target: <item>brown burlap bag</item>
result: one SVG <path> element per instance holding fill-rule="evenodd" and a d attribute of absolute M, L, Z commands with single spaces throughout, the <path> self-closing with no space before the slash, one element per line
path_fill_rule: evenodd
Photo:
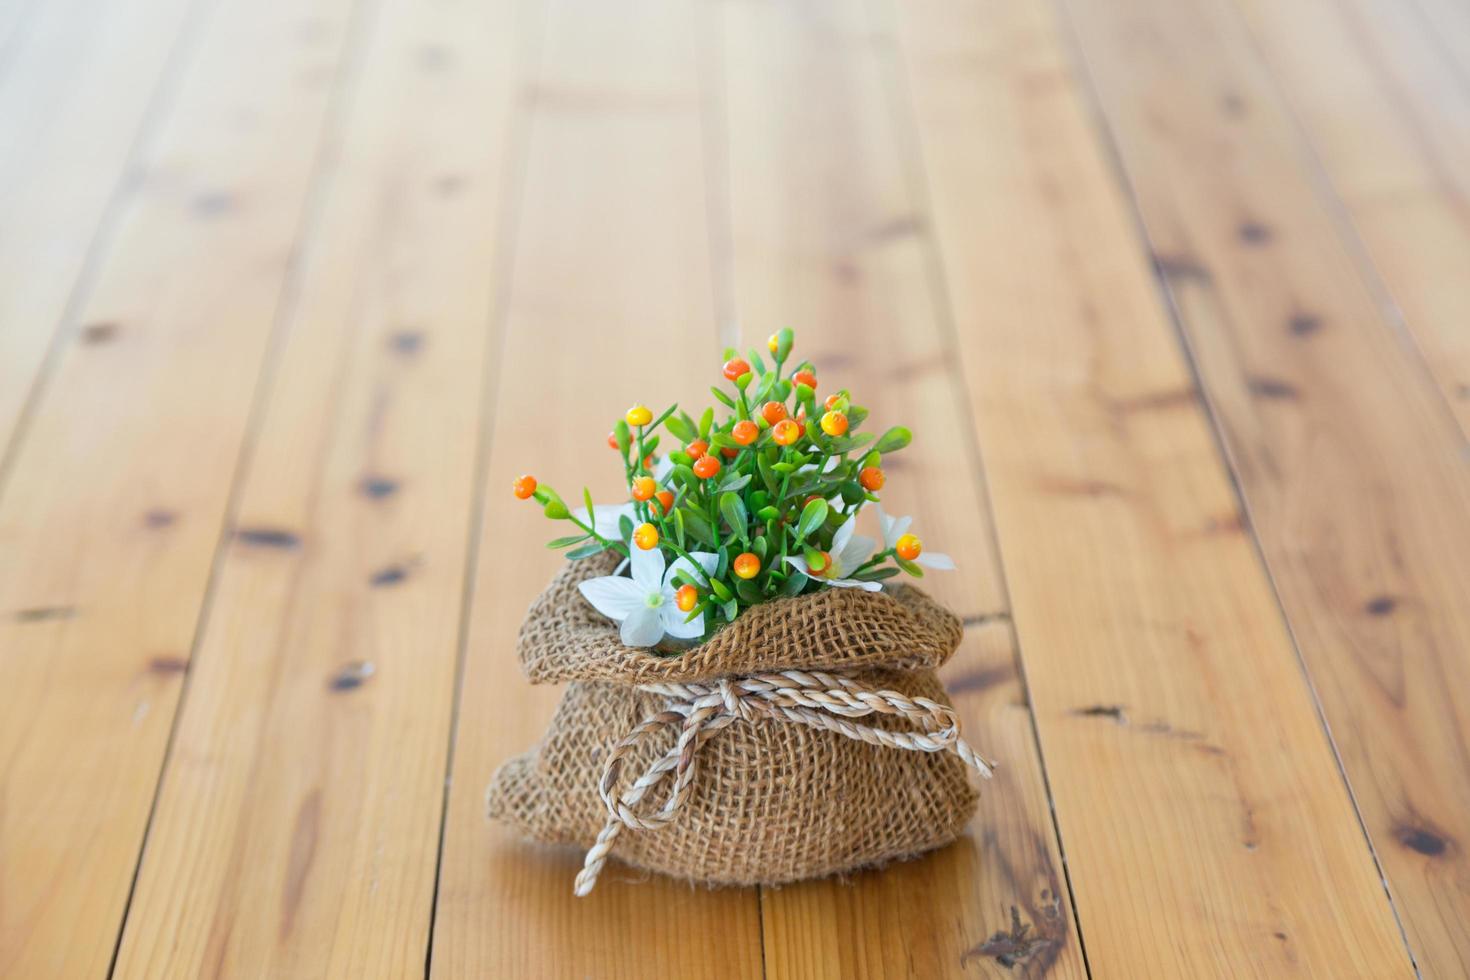
<path fill-rule="evenodd" d="M 966 765 L 988 776 L 988 767 L 962 739 L 935 669 L 952 655 L 961 637 L 960 621 L 916 588 L 899 585 L 879 594 L 838 588 L 752 607 L 702 645 L 671 657 L 621 645 L 618 626 L 592 608 L 576 589 L 579 581 L 613 571 L 613 556 L 571 562 L 531 606 L 521 630 L 517 652 L 532 683 L 571 682 L 542 744 L 499 768 L 487 793 L 490 817 L 511 821 L 537 840 L 590 847 L 576 893 L 589 892 L 615 842 L 620 859 L 634 866 L 710 884 L 776 884 L 900 860 L 951 842 L 962 832 L 977 802 Z"/>

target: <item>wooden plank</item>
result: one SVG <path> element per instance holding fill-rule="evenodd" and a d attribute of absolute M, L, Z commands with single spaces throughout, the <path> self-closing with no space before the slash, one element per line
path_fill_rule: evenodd
<path fill-rule="evenodd" d="M 15 39 L 12 51 L 0 51 L 0 118 L 6 121 L 0 128 L 0 463 L 73 298 L 79 295 L 86 266 L 105 230 L 105 218 L 123 194 L 126 171 L 147 120 L 162 115 L 161 81 L 186 47 L 185 31 L 191 0 L 85 0 L 38 3 L 23 38 Z"/>
<path fill-rule="evenodd" d="M 1411 965 L 1234 494 L 1096 133 L 1049 5 L 968 3 L 899 4 L 908 73 L 964 371 L 989 479 L 1018 636 L 1090 967 L 1093 976 L 1411 976 Z M 1154 81 L 1163 95 L 1182 83 Z"/>
<path fill-rule="evenodd" d="M 329 0 L 308 8 L 294 0 L 229 2 L 210 21 L 180 81 L 177 105 L 145 156 L 115 240 L 77 319 L 108 328 L 83 332 L 67 349 L 26 433 L 0 503 L 0 861 L 0 974 L 7 976 L 99 976 L 112 957 L 190 650 L 237 458 L 320 143 L 335 72 L 349 36 L 349 3 Z"/>
<path fill-rule="evenodd" d="M 424 970 L 432 908 L 466 561 L 471 535 L 481 388 L 492 331 L 493 282 L 512 104 L 517 84 L 514 4 L 425 5 L 414 0 L 388 0 L 367 45 L 317 227 L 310 240 L 269 403 L 242 482 L 233 540 L 227 545 L 149 836 L 115 974 L 119 977 L 272 976 L 402 977 Z"/>
<path fill-rule="evenodd" d="M 1465 431 L 1470 431 L 1470 330 L 1470 283 L 1463 273 L 1470 265 L 1470 178 L 1461 162 L 1470 158 L 1470 82 L 1433 26 L 1412 5 L 1366 0 L 1327 4 L 1314 1 L 1288 5 L 1241 3 L 1241 9 L 1293 117 L 1301 125 L 1333 189 L 1429 366 Z M 1303 51 L 1291 40 L 1309 25 L 1320 40 Z"/>
<path fill-rule="evenodd" d="M 1343 229 L 1311 156 L 1276 95 L 1245 25 L 1227 2 L 1139 4 L 1128 16 L 1105 22 L 1077 4 L 1080 31 L 1103 101 L 1241 481 L 1252 520 L 1421 970 L 1427 975 L 1461 976 L 1470 960 L 1470 860 L 1461 843 L 1470 839 L 1470 725 L 1458 693 L 1470 687 L 1470 522 L 1470 460 L 1464 438 L 1409 339 L 1383 315 L 1357 249 L 1338 236 Z M 1350 180 L 1408 177 L 1406 152 L 1384 131 L 1364 151 L 1375 159 Z M 1396 277 L 1417 256 L 1427 263 L 1416 276 L 1442 277 L 1440 220 L 1391 267 Z M 1387 20 L 1367 29 L 1386 50 L 1402 41 Z M 1453 278 L 1422 302 L 1464 302 Z M 1360 83 L 1343 94 L 1368 117 L 1374 104 Z M 1342 40 L 1326 17 L 1317 24 L 1322 49 Z M 1336 108 L 1338 135 L 1351 129 L 1351 112 Z M 1405 307 L 1413 319 L 1447 314 L 1427 307 Z M 1346 145 L 1335 136 L 1321 145 L 1333 156 Z M 1408 196 L 1406 213 L 1434 211 Z M 1311 64 L 1331 72 L 1330 55 L 1317 54 Z M 1451 124 L 1457 109 L 1436 97 Z M 1421 339 L 1439 332 L 1422 318 Z M 1175 58 L 1192 66 L 1180 79 Z"/>
<path fill-rule="evenodd" d="M 922 583 L 970 622 L 963 646 L 946 672 L 968 739 L 1002 763 L 994 780 L 981 786 L 982 801 L 968 838 L 927 858 L 841 881 L 819 881 L 762 891 L 764 957 L 769 976 L 974 976 L 977 968 L 1005 976 L 1003 960 L 1032 976 L 1084 976 L 1083 963 L 1013 644 L 1008 607 L 953 347 L 929 278 L 930 232 L 902 156 L 908 134 L 892 117 L 891 25 L 870 22 L 862 6 L 837 1 L 801 8 L 728 3 L 715 7 L 720 48 L 709 76 L 721 82 L 714 99 L 725 108 L 731 254 L 727 260 L 735 307 L 750 343 L 783 324 L 796 327 L 800 356 L 815 359 L 824 391 L 848 386 L 878 424 L 907 424 L 917 433 L 913 445 L 887 462 L 890 478 L 882 496 L 891 513 L 913 515 L 927 545 L 957 557 L 959 572 L 930 574 Z M 1019 944 L 1009 941 L 1018 924 L 1028 932 Z M 870 513 L 867 532 L 878 537 L 877 518 Z"/>
<path fill-rule="evenodd" d="M 526 93 L 531 135 L 494 401 L 494 428 L 452 775 L 432 961 L 436 977 L 760 975 L 759 905 L 754 890 L 703 890 L 610 865 L 591 897 L 574 899 L 571 888 L 582 854 L 521 841 L 511 828 L 486 823 L 483 791 L 495 767 L 534 744 L 544 731 L 561 692 L 527 685 L 513 655 L 522 612 L 563 560 L 541 546 L 559 531 L 508 490 L 515 475 L 527 471 L 572 496 L 585 481 L 598 501 L 617 501 L 625 491 L 604 439 L 615 418 L 633 401 L 705 403 L 720 355 L 714 335 L 693 10 L 671 0 L 642 0 L 614 5 L 566 0 L 548 5 L 543 66 Z"/>

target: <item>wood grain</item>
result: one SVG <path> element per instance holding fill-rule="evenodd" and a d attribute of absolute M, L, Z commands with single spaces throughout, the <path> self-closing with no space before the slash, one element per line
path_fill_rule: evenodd
<path fill-rule="evenodd" d="M 892 514 L 912 514 L 927 547 L 955 555 L 960 571 L 927 575 L 923 584 L 969 622 L 965 641 L 946 673 L 969 740 L 1002 763 L 995 779 L 981 786 L 982 802 L 968 838 L 927 858 L 878 871 L 762 891 L 763 931 L 767 976 L 1005 976 L 1084 976 L 1082 958 L 1011 635 L 1008 607 L 953 347 L 929 273 L 930 230 L 910 180 L 907 131 L 897 120 L 890 25 L 869 19 L 862 5 L 832 2 L 793 8 L 732 3 L 717 6 L 711 29 L 718 47 L 708 76 L 720 84 L 710 102 L 723 108 L 730 252 L 726 261 L 735 316 L 750 344 L 784 324 L 796 328 L 798 355 L 816 361 L 823 394 L 846 387 L 872 414 L 869 427 L 908 424 L 916 434 L 913 446 L 889 458 L 885 505 Z M 877 517 L 869 513 L 864 533 L 879 536 Z"/>
<path fill-rule="evenodd" d="M 165 82 L 172 57 L 187 47 L 190 0 L 57 0 L 37 4 L 21 24 L 7 25 L 0 14 L 0 152 L 0 325 L 0 465 L 60 330 L 98 326 L 64 322 L 71 302 L 85 289 L 84 272 L 112 226 L 103 219 L 117 210 L 113 205 L 126 193 L 127 168 L 150 123 L 163 115 Z M 6 26 L 15 27 L 7 45 Z"/>
<path fill-rule="evenodd" d="M 514 4 L 425 5 L 414 0 L 386 0 L 365 46 L 319 218 L 304 241 L 301 283 L 288 311 L 280 363 L 250 457 L 150 834 L 115 974 L 120 977 L 279 976 L 402 977 L 423 971 L 429 938 L 467 556 L 473 523 L 480 398 L 488 352 L 512 105 L 517 89 Z"/>
<path fill-rule="evenodd" d="M 1243 21 L 1223 2 L 1140 3 L 1131 15 L 1106 24 L 1079 8 L 1079 30 L 1109 120 L 1171 287 L 1250 509 L 1250 516 L 1422 972 L 1436 976 L 1463 976 L 1470 954 L 1470 759 L 1465 752 L 1470 729 L 1458 692 L 1470 688 L 1470 608 L 1464 596 L 1470 572 L 1470 462 L 1464 439 L 1412 343 L 1383 314 L 1353 245 L 1337 235 L 1342 228 L 1299 135 L 1267 82 Z M 1151 53 L 1164 49 L 1192 64 L 1191 78 L 1171 84 L 1167 101 L 1149 92 L 1175 71 Z M 1382 155 L 1385 171 L 1405 158 L 1400 147 Z M 1223 111 L 1220 93 L 1231 92 L 1242 111 Z M 1306 333 L 1291 326 L 1309 315 L 1318 326 Z M 1425 237 L 1415 254 L 1433 252 L 1438 241 Z M 1384 23 L 1379 44 L 1398 43 Z M 1453 280 L 1444 280 L 1440 298 L 1454 295 Z M 1324 18 L 1323 46 L 1336 42 Z M 1424 338 L 1438 329 L 1426 319 Z M 1328 155 L 1341 146 L 1324 140 Z"/>
<path fill-rule="evenodd" d="M 7 976 L 96 976 L 107 969 L 116 941 L 189 654 L 235 466 L 327 113 L 331 81 L 348 39 L 348 3 L 331 0 L 307 9 L 297 2 L 227 2 L 210 20 L 181 78 L 175 107 L 146 152 L 111 246 L 77 319 L 110 329 L 81 332 L 66 350 L 27 431 L 0 501 L 0 883 L 0 974 Z"/>
<path fill-rule="evenodd" d="M 898 6 L 938 240 L 990 486 L 1018 635 L 1089 962 L 1093 976 L 1285 976 L 1350 972 L 1374 976 L 1411 976 L 1410 963 L 1267 581 L 1242 522 L 1227 474 L 1134 236 L 1125 202 L 1109 171 L 1049 7 L 1038 4 L 971 5 L 937 0 Z"/>
<path fill-rule="evenodd" d="M 542 65 L 525 89 L 529 134 L 526 182 L 514 228 L 514 270 L 504 312 L 504 340 L 496 361 L 489 474 L 453 765 L 432 962 L 435 977 L 592 976 L 760 976 L 760 912 L 755 890 L 704 890 L 611 864 L 588 899 L 571 895 L 581 853 L 522 841 L 512 828 L 486 823 L 483 791 L 495 767 L 534 745 L 548 722 L 560 691 L 529 687 L 515 660 L 514 639 L 526 606 L 564 560 L 542 544 L 563 532 L 509 492 L 514 476 L 529 471 L 573 501 L 585 481 L 598 502 L 617 502 L 625 491 L 604 435 L 624 410 L 637 400 L 661 408 L 667 398 L 703 405 L 720 362 L 712 305 L 694 10 L 682 3 L 648 0 L 612 5 L 568 0 L 548 5 Z"/>
<path fill-rule="evenodd" d="M 1399 313 L 1465 432 L 1470 432 L 1470 285 L 1463 273 L 1470 265 L 1470 176 L 1461 162 L 1470 158 L 1470 78 L 1432 22 L 1411 5 L 1376 0 L 1345 0 L 1341 3 L 1258 4 L 1252 1 L 1239 4 L 1289 114 L 1300 126 L 1337 199 L 1327 205 L 1341 208 L 1387 289 L 1392 318 Z M 1304 51 L 1293 41 L 1310 25 L 1317 40 Z"/>

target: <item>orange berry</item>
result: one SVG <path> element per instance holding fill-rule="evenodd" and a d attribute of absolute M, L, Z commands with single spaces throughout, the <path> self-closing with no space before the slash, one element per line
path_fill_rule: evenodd
<path fill-rule="evenodd" d="M 617 441 L 616 434 L 613 430 L 608 433 L 607 441 L 610 448 L 616 450 L 620 448 Z"/>
<path fill-rule="evenodd" d="M 727 447 L 720 450 L 722 456 L 727 459 L 733 459 L 739 454 L 737 449 Z"/>
<path fill-rule="evenodd" d="M 875 492 L 883 488 L 885 481 L 885 475 L 879 467 L 870 466 L 862 469 L 859 475 L 859 483 L 864 489 Z"/>
<path fill-rule="evenodd" d="M 634 531 L 633 538 L 634 544 L 642 550 L 650 550 L 657 546 L 659 539 L 658 529 L 652 523 L 643 523 Z"/>
<path fill-rule="evenodd" d="M 722 369 L 724 376 L 729 380 L 733 382 L 743 375 L 749 373 L 751 369 L 749 363 L 742 358 L 736 357 L 725 362 Z"/>
<path fill-rule="evenodd" d="M 774 401 L 768 401 L 762 405 L 760 411 L 763 418 L 768 424 L 773 426 L 787 417 L 787 411 L 785 406 L 782 402 Z"/>
<path fill-rule="evenodd" d="M 820 423 L 821 428 L 827 435 L 835 437 L 841 436 L 848 431 L 848 419 L 844 413 L 833 411 L 829 411 L 822 416 Z"/>
<path fill-rule="evenodd" d="M 799 371 L 794 374 L 792 379 L 794 384 L 804 384 L 815 391 L 817 387 L 817 380 L 814 374 L 809 371 Z"/>
<path fill-rule="evenodd" d="M 678 609 L 683 612 L 687 613 L 693 610 L 698 601 L 698 592 L 692 585 L 684 584 L 675 591 L 675 602 Z"/>
<path fill-rule="evenodd" d="M 657 486 L 653 478 L 648 476 L 639 476 L 632 481 L 631 494 L 635 501 L 646 501 L 651 499 L 655 494 Z"/>
<path fill-rule="evenodd" d="M 646 406 L 640 405 L 634 405 L 625 412 L 625 421 L 631 426 L 641 426 L 646 425 L 651 422 L 653 417 L 651 411 Z"/>
<path fill-rule="evenodd" d="M 778 445 L 787 446 L 794 444 L 801 437 L 801 427 L 791 419 L 784 419 L 774 425 L 772 429 L 772 438 Z"/>
<path fill-rule="evenodd" d="M 522 475 L 514 480 L 513 485 L 513 491 L 515 496 L 520 499 L 527 499 L 533 495 L 538 485 L 536 479 L 530 475 Z"/>
<path fill-rule="evenodd" d="M 736 423 L 732 431 L 732 438 L 742 446 L 747 446 L 754 442 L 759 434 L 759 429 L 755 422 L 747 419 Z"/>
<path fill-rule="evenodd" d="M 651 505 L 654 509 L 655 513 L 661 516 L 666 515 L 671 512 L 674 501 L 674 496 L 673 492 L 666 490 L 657 492 Z"/>
<path fill-rule="evenodd" d="M 735 558 L 732 567 L 735 574 L 742 579 L 751 579 L 759 573 L 761 566 L 760 558 L 752 552 L 745 552 Z"/>
<path fill-rule="evenodd" d="M 714 456 L 704 455 L 694 463 L 693 470 L 700 479 L 708 479 L 718 474 L 721 468 L 721 463 Z"/>
<path fill-rule="evenodd" d="M 895 551 L 899 558 L 909 561 L 915 560 L 922 553 L 922 542 L 918 537 L 910 533 L 902 535 L 895 544 Z"/>
<path fill-rule="evenodd" d="M 643 458 L 642 463 L 642 469 L 652 472 L 654 465 L 654 460 L 651 454 Z"/>
<path fill-rule="evenodd" d="M 833 410 L 842 397 L 841 393 L 834 393 L 826 398 L 823 405 L 829 410 Z"/>
<path fill-rule="evenodd" d="M 697 460 L 707 453 L 709 447 L 707 441 L 701 439 L 690 443 L 686 448 L 686 452 L 693 460 Z"/>

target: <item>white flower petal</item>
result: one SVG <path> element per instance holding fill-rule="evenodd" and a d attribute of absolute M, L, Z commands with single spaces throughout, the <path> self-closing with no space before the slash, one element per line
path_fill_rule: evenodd
<path fill-rule="evenodd" d="M 592 525 L 599 535 L 610 540 L 621 540 L 620 519 L 623 515 L 635 520 L 635 511 L 632 503 L 619 504 L 595 505 L 595 521 Z M 574 510 L 573 514 L 584 523 L 589 523 L 587 508 L 581 507 Z"/>
<path fill-rule="evenodd" d="M 881 591 L 881 583 L 876 581 L 862 581 L 851 579 L 829 579 L 824 581 L 828 584 L 835 587 L 852 588 L 857 588 L 869 591 Z"/>
<path fill-rule="evenodd" d="M 854 533 L 856 517 L 855 515 L 841 524 L 834 534 L 830 553 L 835 556 L 843 552 Z"/>
<path fill-rule="evenodd" d="M 664 623 L 659 608 L 651 607 L 645 603 L 624 620 L 621 629 L 621 642 L 627 647 L 652 647 L 664 636 Z"/>
<path fill-rule="evenodd" d="M 666 582 L 672 583 L 676 573 L 682 571 L 696 582 L 700 581 L 700 575 L 695 571 L 694 566 L 687 558 L 681 556 L 674 561 L 667 571 L 665 578 Z M 717 554 L 698 552 L 691 552 L 690 557 L 694 558 L 706 577 L 713 574 L 718 564 L 719 558 Z"/>
<path fill-rule="evenodd" d="M 671 603 L 666 603 L 661 609 L 663 616 L 663 628 L 668 635 L 681 639 L 690 639 L 702 637 L 704 630 L 704 620 L 703 613 L 688 623 L 684 621 L 687 614 Z"/>
<path fill-rule="evenodd" d="M 660 592 L 664 581 L 665 561 L 662 551 L 658 546 L 645 550 L 634 544 L 630 544 L 630 564 L 632 580 L 647 594 Z"/>
<path fill-rule="evenodd" d="M 957 567 L 948 554 L 922 552 L 915 560 L 917 564 L 938 570 L 953 570 Z"/>
<path fill-rule="evenodd" d="M 835 559 L 838 565 L 839 569 L 854 570 L 863 564 L 873 552 L 876 542 L 872 539 L 863 536 L 853 535 Z"/>
<path fill-rule="evenodd" d="M 619 576 L 607 576 L 586 580 L 579 584 L 579 592 L 601 613 L 616 621 L 622 621 L 639 608 L 646 605 L 647 592 L 630 579 Z"/>
<path fill-rule="evenodd" d="M 810 577 L 814 577 L 808 565 L 804 556 L 786 556 L 785 562 Z"/>

